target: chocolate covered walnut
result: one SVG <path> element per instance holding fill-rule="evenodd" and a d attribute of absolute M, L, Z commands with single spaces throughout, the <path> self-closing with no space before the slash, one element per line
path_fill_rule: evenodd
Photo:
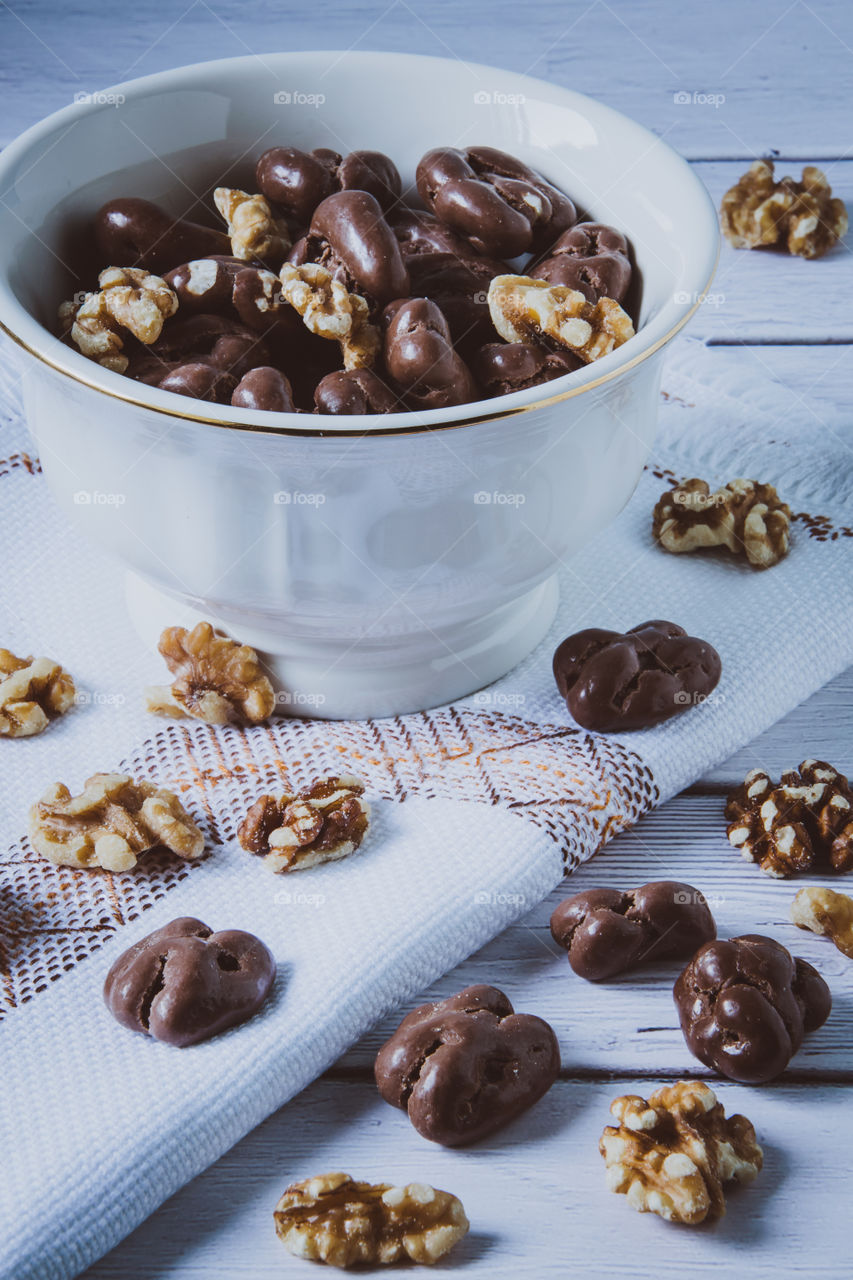
<path fill-rule="evenodd" d="M 848 229 L 848 215 L 843 201 L 833 196 L 825 174 L 816 166 L 805 166 L 799 182 L 787 176 L 776 182 L 772 162 L 758 160 L 721 199 L 721 221 L 724 234 L 734 247 L 751 249 L 766 246 L 784 245 L 790 253 L 809 258 L 816 258 L 826 254 Z"/>
<path fill-rule="evenodd" d="M 285 263 L 281 269 L 280 277 L 284 299 L 299 313 L 309 331 L 321 337 L 339 341 L 345 369 L 350 370 L 373 366 L 381 344 L 379 330 L 368 320 L 369 308 L 364 298 L 350 292 L 322 266 L 311 263 L 300 265 Z"/>
<path fill-rule="evenodd" d="M 71 707 L 75 698 L 75 687 L 72 677 L 58 664 L 48 658 L 18 658 L 8 650 L 0 648 L 0 736 L 13 737 L 27 737 L 40 733 L 46 728 L 51 718 L 61 715 Z"/>
<path fill-rule="evenodd" d="M 690 885 L 672 881 L 656 881 L 625 892 L 610 888 L 595 888 L 584 891 L 560 903 L 551 916 L 551 933 L 558 945 L 565 948 L 570 965 L 579 976 L 591 981 L 611 978 L 644 962 L 691 956 L 702 944 L 716 936 L 715 922 L 704 896 Z"/>
<path fill-rule="evenodd" d="M 368 829 L 370 813 L 369 804 L 363 799 L 364 785 L 359 778 L 343 775 L 323 778 L 297 794 L 262 795 L 252 806 L 238 829 L 238 840 L 245 850 L 263 857 L 266 865 L 275 872 L 298 870 L 346 857 L 360 846 Z"/>
<path fill-rule="evenodd" d="M 403 1187 L 354 1181 L 346 1173 L 329 1173 L 290 1185 L 281 1197 L 274 1212 L 276 1232 L 291 1255 L 343 1268 L 358 1265 L 392 1264 L 403 1261 L 432 1264 L 449 1251 L 468 1232 L 469 1224 L 460 1200 L 448 1193 L 417 1182 Z"/>
<path fill-rule="evenodd" d="M 508 342 L 537 343 L 571 351 L 587 364 L 608 354 L 635 335 L 630 317 L 615 300 L 603 296 L 591 304 L 581 292 L 562 285 L 552 285 L 545 281 L 517 275 L 500 275 L 491 280 L 488 292 L 489 309 L 495 329 Z"/>
<path fill-rule="evenodd" d="M 762 1167 L 763 1153 L 757 1141 L 753 1125 L 741 1114 L 727 1118 L 713 1091 L 704 1083 L 683 1081 L 654 1091 L 648 1100 L 631 1094 L 617 1098 L 609 1109 L 619 1125 L 606 1127 L 598 1146 L 607 1166 L 607 1181 L 610 1191 L 625 1194 L 630 1205 L 640 1212 L 654 1212 L 668 1221 L 693 1225 L 725 1215 L 724 1184 L 731 1181 L 752 1182 Z"/>
<path fill-rule="evenodd" d="M 146 691 L 146 708 L 156 714 L 176 718 L 192 717 L 210 724 L 255 725 L 269 718 L 275 708 L 275 695 L 269 679 L 264 675 L 256 653 L 250 646 L 240 644 L 204 621 L 198 623 L 191 631 L 178 627 L 167 628 L 161 635 L 158 648 L 175 678 L 171 686 L 150 686 Z"/>
<path fill-rule="evenodd" d="M 747 935 L 705 943 L 696 953 L 675 982 L 673 994 L 687 1047 L 699 1060 L 722 1075 L 742 1083 L 761 1084 L 780 1076 L 801 1046 L 804 1035 L 821 1027 L 830 1014 L 833 999 L 825 981 L 809 962 L 793 956 L 774 939 L 759 935 Z"/>
<path fill-rule="evenodd" d="M 763 770 L 752 770 L 741 785 L 728 798 L 725 813 L 730 822 L 727 831 L 728 838 L 747 860 L 757 863 L 765 873 L 776 878 L 786 878 L 818 864 L 840 873 L 853 868 L 853 792 L 846 777 L 824 761 L 806 760 L 797 769 L 784 773 L 776 785 Z"/>
<path fill-rule="evenodd" d="M 130 946 L 113 962 L 104 984 L 104 999 L 112 1015 L 123 1027 L 177 1047 L 192 1046 L 250 1018 L 261 1007 L 273 984 L 276 968 L 272 953 L 258 937 L 240 930 L 214 931 L 201 920 L 183 916 L 158 929 Z"/>
<path fill-rule="evenodd" d="M 704 548 L 724 547 L 733 553 L 745 555 L 750 564 L 758 568 L 766 568 L 777 564 L 788 552 L 791 509 L 779 497 L 774 486 L 745 479 L 735 479 L 713 493 L 705 481 L 693 477 L 660 496 L 653 513 L 653 535 L 665 550 L 674 553 L 682 553 Z"/>
<path fill-rule="evenodd" d="M 157 846 L 164 846 L 189 861 L 199 857 L 204 847 L 203 835 L 174 794 L 147 781 L 135 782 L 129 775 L 117 773 L 98 773 L 89 778 L 81 795 L 74 797 L 63 783 L 54 784 L 30 810 L 29 838 L 37 852 L 55 864 L 84 868 L 100 867 L 112 871 L 125 871 L 135 866 L 139 855 Z"/>

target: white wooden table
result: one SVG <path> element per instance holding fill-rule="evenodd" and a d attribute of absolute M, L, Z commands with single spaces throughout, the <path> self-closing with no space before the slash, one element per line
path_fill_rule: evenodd
<path fill-rule="evenodd" d="M 612 1098 L 622 1092 L 645 1092 L 666 1079 L 704 1075 L 677 1031 L 669 967 L 651 968 L 598 988 L 576 979 L 553 944 L 546 926 L 559 892 L 423 996 L 444 996 L 474 981 L 500 985 L 519 1008 L 545 1016 L 557 1030 L 564 1058 L 560 1080 L 540 1105 L 496 1137 L 467 1152 L 444 1151 L 420 1140 L 403 1116 L 379 1102 L 371 1077 L 372 1056 L 397 1019 L 376 1028 L 326 1075 L 163 1207 L 87 1275 L 92 1280 L 215 1279 L 314 1274 L 284 1254 L 272 1231 L 271 1207 L 288 1181 L 335 1167 L 372 1180 L 426 1180 L 460 1194 L 473 1225 L 471 1235 L 435 1274 L 673 1277 L 734 1273 L 744 1277 L 851 1276 L 847 1187 L 853 1129 L 851 1037 L 853 1033 L 853 965 L 825 941 L 797 931 L 786 922 L 793 886 L 769 880 L 737 858 L 724 839 L 722 807 L 725 789 L 756 764 L 776 773 L 810 755 L 853 769 L 852 670 L 675 800 L 620 837 L 567 883 L 568 893 L 600 884 L 628 887 L 663 876 L 694 882 L 710 897 L 723 933 L 768 932 L 818 964 L 834 989 L 834 1011 L 826 1027 L 811 1036 L 781 1081 L 762 1088 L 718 1087 L 725 1105 L 752 1118 L 765 1149 L 766 1167 L 754 1187 L 731 1194 L 727 1218 L 713 1227 L 687 1230 L 636 1213 L 606 1191 L 596 1145 Z M 453 54 L 531 72 L 602 98 L 654 129 L 691 160 L 716 200 L 754 157 L 774 149 L 784 170 L 820 160 L 836 191 L 853 204 L 850 97 L 853 89 L 853 13 L 848 0 L 728 0 L 676 7 L 663 0 L 544 0 L 524 6 L 516 0 L 332 0 L 324 6 L 233 0 L 111 8 L 93 0 L 12 0 L 0 10 L 0 70 L 4 83 L 0 142 L 85 90 L 183 62 L 279 48 L 354 47 Z M 853 259 L 842 250 L 819 264 L 736 252 L 724 247 L 712 301 L 701 308 L 691 328 L 714 346 L 721 371 L 757 362 L 789 389 L 789 414 L 812 421 L 831 449 L 841 447 L 833 430 L 853 398 Z"/>

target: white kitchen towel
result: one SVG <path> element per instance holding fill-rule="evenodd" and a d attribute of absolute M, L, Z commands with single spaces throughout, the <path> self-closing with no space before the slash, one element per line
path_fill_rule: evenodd
<path fill-rule="evenodd" d="M 617 522 L 562 568 L 560 614 L 542 646 L 504 679 L 446 709 L 391 720 L 338 725 L 288 720 L 248 732 L 155 721 L 143 713 L 135 690 L 162 677 L 161 663 L 141 647 L 124 618 L 120 570 L 79 540 L 52 506 L 23 426 L 6 350 L 0 352 L 3 401 L 0 429 L 0 521 L 4 553 L 1 644 L 61 659 L 79 682 L 81 704 L 37 739 L 0 743 L 0 820 L 3 906 L 0 1005 L 0 1119 L 5 1167 L 0 1189 L 0 1278 L 47 1280 L 77 1274 L 264 1117 L 290 1099 L 387 1010 L 419 996 L 432 981 L 520 915 L 613 834 L 747 742 L 853 660 L 853 437 L 844 422 L 803 420 L 794 397 L 758 372 L 721 383 L 712 351 L 682 339 L 668 360 L 659 442 L 637 492 Z M 108 965 L 131 942 L 181 913 L 257 932 L 272 947 L 280 968 L 273 996 L 257 1019 L 203 1045 L 179 1052 L 125 1032 L 107 1014 L 99 994 Z M 724 672 L 715 695 L 664 726 L 619 738 L 586 733 L 573 725 L 551 682 L 550 655 L 561 636 L 590 624 L 623 629 L 652 617 L 671 618 L 719 648 Z M 58 778 L 77 790 L 88 773 L 122 763 L 137 774 L 174 786 L 207 833 L 208 853 L 192 867 L 155 852 L 124 877 L 53 868 L 35 856 L 23 836 L 27 805 Z M 343 768 L 364 775 L 374 802 L 375 824 L 361 852 L 345 862 L 276 880 L 239 850 L 233 834 L 249 800 L 269 784 L 286 785 Z M 762 574 L 724 552 L 675 558 L 655 547 L 650 530 L 651 506 L 673 479 L 698 474 L 716 486 L 740 474 L 775 483 L 797 513 L 790 556 Z M 791 763 L 810 753 L 807 743 L 795 743 Z"/>

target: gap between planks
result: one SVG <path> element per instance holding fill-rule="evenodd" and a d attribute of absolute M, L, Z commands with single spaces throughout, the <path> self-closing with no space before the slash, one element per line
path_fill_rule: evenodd
<path fill-rule="evenodd" d="M 570 1069 L 561 1068 L 556 1079 L 562 1083 L 611 1083 L 615 1080 L 695 1080 L 707 1083 L 716 1088 L 735 1083 L 707 1071 L 681 1070 L 657 1067 L 652 1073 L 647 1069 L 621 1067 L 607 1068 Z M 813 1086 L 825 1084 L 853 1084 L 853 1070 L 825 1069 L 813 1071 L 796 1069 L 787 1071 L 771 1084 Z M 331 1067 L 318 1080 L 328 1083 L 357 1086 L 374 1083 L 372 1067 Z M 654 1032 L 662 1028 L 638 1028 L 639 1035 L 645 1031 Z"/>

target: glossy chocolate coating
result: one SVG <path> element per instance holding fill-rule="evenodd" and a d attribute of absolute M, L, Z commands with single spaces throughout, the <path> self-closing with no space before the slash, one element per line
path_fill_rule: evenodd
<path fill-rule="evenodd" d="M 112 1015 L 125 1027 L 178 1047 L 196 1044 L 248 1019 L 260 1008 L 274 981 L 276 969 L 274 958 L 264 943 L 252 934 L 236 930 L 214 932 L 198 918 L 179 918 L 134 944 L 113 963 L 104 984 L 104 999 Z"/>
<path fill-rule="evenodd" d="M 716 937 L 715 922 L 703 895 L 688 884 L 659 880 L 625 892 L 609 888 L 587 890 L 561 902 L 551 916 L 550 927 L 555 941 L 566 950 L 569 962 L 575 973 L 591 982 L 613 977 L 642 963 L 665 959 L 690 957 L 704 943 Z"/>
<path fill-rule="evenodd" d="M 196 259 L 181 264 L 164 274 L 164 279 L 177 295 L 180 316 L 201 313 L 230 313 L 234 280 L 238 272 L 246 268 L 246 263 L 240 259 L 223 255 Z"/>
<path fill-rule="evenodd" d="M 631 284 L 632 270 L 626 238 L 613 228 L 603 224 L 585 222 L 577 224 L 560 237 L 542 260 L 528 272 L 531 277 L 545 280 L 554 285 L 564 285 L 583 293 L 587 300 L 594 303 L 604 295 L 622 303 Z"/>
<path fill-rule="evenodd" d="M 466 237 L 455 231 L 429 212 L 413 210 L 399 204 L 388 216 L 388 220 L 397 238 L 407 264 L 420 255 L 439 254 L 448 254 L 463 262 L 471 260 L 488 264 L 493 275 L 509 272 L 509 265 L 502 260 L 481 255 Z"/>
<path fill-rule="evenodd" d="M 220 256 L 215 258 L 199 259 L 184 263 L 166 274 L 166 281 L 178 296 L 180 318 L 202 314 L 220 315 L 235 319 L 255 333 L 267 334 L 274 328 L 280 328 L 292 336 L 302 327 L 299 318 L 283 299 L 279 277 L 268 269 L 251 265 L 232 257 Z"/>
<path fill-rule="evenodd" d="M 231 396 L 231 404 L 236 407 L 246 408 L 274 412 L 295 412 L 290 381 L 279 370 L 268 366 L 258 366 L 244 374 Z"/>
<path fill-rule="evenodd" d="M 341 191 L 325 199 L 315 210 L 307 236 L 295 244 L 288 259 L 295 263 L 320 262 L 352 292 L 362 295 L 374 306 L 381 306 L 395 298 L 408 296 L 410 281 L 396 237 L 384 217 L 380 206 L 373 196 L 364 191 Z"/>
<path fill-rule="evenodd" d="M 396 301 L 386 310 L 384 318 L 387 322 L 384 350 L 386 368 L 408 403 L 417 408 L 438 408 L 465 403 L 477 398 L 477 390 L 472 375 L 462 359 L 453 348 L 448 324 L 437 304 L 423 297 Z"/>
<path fill-rule="evenodd" d="M 716 687 L 721 673 L 721 661 L 715 649 L 703 640 L 687 635 L 682 627 L 664 620 L 649 621 L 622 633 L 593 628 L 568 636 L 554 653 L 553 668 L 558 688 L 576 722 L 585 728 L 602 732 L 630 731 L 654 726 L 702 701 Z"/>
<path fill-rule="evenodd" d="M 258 333 L 267 334 L 274 328 L 281 328 L 293 336 L 303 327 L 297 314 L 283 299 L 280 278 L 269 270 L 246 267 L 235 274 L 232 292 L 232 304 L 237 317 L 249 328 Z"/>
<path fill-rule="evenodd" d="M 237 384 L 237 379 L 233 375 L 222 370 L 206 360 L 196 360 L 179 364 L 168 372 L 157 384 L 160 389 L 173 392 L 180 395 L 218 403 L 228 403 Z"/>
<path fill-rule="evenodd" d="M 804 1033 L 819 1028 L 830 1014 L 832 1000 L 828 986 L 810 963 L 793 956 L 775 940 L 758 935 L 748 935 L 707 943 L 695 955 L 675 983 L 674 996 L 685 1040 L 691 1052 L 702 1062 L 730 1080 L 753 1084 L 768 1082 L 781 1074 L 801 1045 Z"/>
<path fill-rule="evenodd" d="M 402 192 L 400 175 L 392 160 L 382 153 L 364 150 L 352 152 L 342 159 L 336 152 L 324 148 L 309 152 L 293 147 L 276 147 L 268 150 L 260 158 L 256 167 L 256 181 L 262 194 L 277 205 L 298 224 L 307 226 L 317 206 L 327 197 L 340 190 L 362 190 L 372 195 L 385 210 L 393 207 Z"/>
<path fill-rule="evenodd" d="M 231 255 L 231 242 L 224 232 L 187 220 L 173 217 L 149 200 L 132 197 L 124 197 L 107 202 L 97 213 L 94 220 L 95 239 L 106 265 L 129 266 L 136 264 L 160 275 L 184 262 L 215 255 Z"/>
<path fill-rule="evenodd" d="M 299 224 L 306 225 L 317 205 L 335 190 L 334 164 L 338 158 L 334 152 L 307 152 L 295 147 L 274 147 L 263 153 L 257 162 L 256 179 L 260 192 Z"/>
<path fill-rule="evenodd" d="M 359 150 L 350 153 L 341 161 L 337 169 L 337 176 L 341 190 L 359 190 L 371 193 L 385 212 L 394 207 L 400 198 L 402 187 L 401 177 L 394 162 L 384 153 L 367 150 Z"/>
<path fill-rule="evenodd" d="M 237 320 L 227 315 L 200 313 L 182 317 L 179 311 L 176 316 L 165 324 L 159 338 L 150 346 L 149 351 L 166 359 L 199 354 L 209 354 L 218 340 L 226 336 L 238 336 L 257 342 L 257 335 Z"/>
<path fill-rule="evenodd" d="M 355 414 L 383 414 L 401 411 L 404 407 L 400 400 L 373 370 L 365 369 L 335 371 L 326 375 L 317 385 L 314 395 L 316 410 L 323 415 Z"/>
<path fill-rule="evenodd" d="M 216 339 L 207 360 L 212 364 L 239 379 L 251 370 L 269 364 L 269 358 L 266 343 L 256 335 L 226 334 Z"/>
<path fill-rule="evenodd" d="M 546 249 L 575 221 L 576 211 L 572 201 L 537 172 L 508 154 L 490 147 L 472 147 L 464 151 L 452 147 L 432 149 L 418 164 L 416 178 L 418 191 L 428 208 L 444 223 L 468 239 L 478 252 L 510 258 Z"/>
<path fill-rule="evenodd" d="M 405 1111 L 414 1127 L 426 1139 L 452 1147 L 475 1142 L 500 1129 L 541 1098 L 555 1081 L 560 1067 L 560 1049 L 552 1027 L 536 1016 L 514 1013 L 509 999 L 493 986 L 475 985 L 442 1002 L 424 1004 L 408 1015 L 379 1052 L 374 1066 L 378 1090 L 385 1101 Z"/>
<path fill-rule="evenodd" d="M 496 336 L 487 301 L 489 284 L 494 275 L 499 273 L 488 259 L 476 259 L 471 255 L 463 260 L 452 254 L 436 252 L 416 255 L 407 259 L 413 296 L 427 297 L 438 305 L 448 322 L 454 345 L 460 347 L 467 355 Z"/>
<path fill-rule="evenodd" d="M 487 395 L 499 396 L 545 383 L 582 367 L 583 362 L 569 352 L 552 351 L 531 344 L 492 342 L 481 347 L 472 358 L 471 367 L 476 379 Z"/>

